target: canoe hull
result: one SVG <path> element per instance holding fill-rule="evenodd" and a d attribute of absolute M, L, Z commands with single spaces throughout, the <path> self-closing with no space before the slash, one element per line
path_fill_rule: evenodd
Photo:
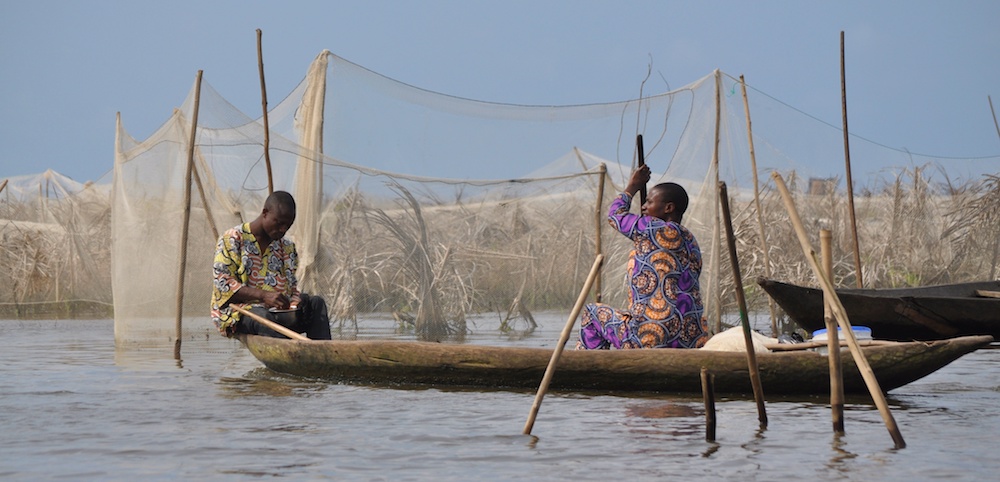
<path fill-rule="evenodd" d="M 887 289 L 838 289 L 837 293 L 852 325 L 870 327 L 877 339 L 904 341 L 941 339 L 969 335 L 989 335 L 1000 339 L 1000 298 L 975 297 L 975 290 L 1000 291 L 1000 281 L 991 281 L 915 288 Z M 761 278 L 758 283 L 781 307 L 792 320 L 809 332 L 825 328 L 823 317 L 823 294 L 821 289 L 806 287 Z"/>
<path fill-rule="evenodd" d="M 270 369 L 291 375 L 361 383 L 502 388 L 538 388 L 553 350 L 542 348 L 504 347 L 382 340 L 362 341 L 299 341 L 242 334 L 241 339 L 251 353 Z M 716 391 L 720 393 L 751 393 L 746 353 L 674 349 L 563 351 L 550 386 L 554 390 L 695 393 L 701 393 L 700 371 L 704 366 L 714 374 Z M 864 351 L 884 392 L 899 387 L 933 372 L 965 354 L 990 343 L 992 337 L 961 338 L 927 343 L 917 342 L 865 347 Z M 757 353 L 764 392 L 772 394 L 829 394 L 828 358 L 810 350 Z M 861 393 L 868 391 L 849 353 L 844 350 L 844 392 Z"/>

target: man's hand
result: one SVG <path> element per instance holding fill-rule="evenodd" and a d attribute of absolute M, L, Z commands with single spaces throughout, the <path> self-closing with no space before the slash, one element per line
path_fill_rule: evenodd
<path fill-rule="evenodd" d="M 267 291 L 247 286 L 243 286 L 232 295 L 229 301 L 231 303 L 246 303 L 258 301 L 262 302 L 267 308 L 286 309 L 289 307 L 289 300 L 283 293 L 272 291 Z"/>
<path fill-rule="evenodd" d="M 262 291 L 261 301 L 269 308 L 286 309 L 289 307 L 289 299 L 282 293 L 271 291 Z"/>
<path fill-rule="evenodd" d="M 630 180 L 625 190 L 626 193 L 632 196 L 648 183 L 650 176 L 650 168 L 646 164 L 640 166 L 633 172 Z"/>

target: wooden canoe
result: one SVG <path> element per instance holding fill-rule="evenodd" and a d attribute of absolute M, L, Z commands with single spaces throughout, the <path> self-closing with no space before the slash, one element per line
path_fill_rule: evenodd
<path fill-rule="evenodd" d="M 554 350 L 545 348 L 507 347 L 387 340 L 347 341 L 300 341 L 252 335 L 240 335 L 240 339 L 254 356 L 272 370 L 292 375 L 356 383 L 505 388 L 537 388 Z M 559 390 L 701 393 L 700 370 L 706 366 L 715 376 L 715 390 L 720 393 L 752 393 L 745 353 L 684 349 L 563 351 L 549 388 Z M 888 391 L 928 375 L 960 357 L 990 343 L 993 337 L 979 336 L 927 342 L 883 342 L 862 348 L 883 390 Z M 829 367 L 827 357 L 810 350 L 789 350 L 756 354 L 764 392 L 768 394 L 829 394 Z M 867 393 L 867 388 L 846 347 L 843 352 L 845 393 Z"/>
<path fill-rule="evenodd" d="M 1000 290 L 1000 281 L 979 282 L 897 289 L 838 289 L 837 293 L 852 325 L 871 327 L 874 338 L 900 341 L 940 339 L 969 335 L 989 335 L 1000 339 L 1000 299 L 986 295 Z M 759 279 L 758 283 L 795 323 L 810 332 L 825 328 L 823 317 L 823 294 L 821 289 L 800 286 L 767 279 Z"/>

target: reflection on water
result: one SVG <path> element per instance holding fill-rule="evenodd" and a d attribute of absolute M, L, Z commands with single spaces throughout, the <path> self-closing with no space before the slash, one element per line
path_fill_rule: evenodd
<path fill-rule="evenodd" d="M 285 376 L 267 370 L 236 342 L 221 337 L 184 341 L 181 360 L 173 360 L 173 345 L 138 348 L 114 348 L 111 320 L 0 322 L 0 477 L 15 480 L 55 479 L 88 480 L 280 478 L 300 479 L 437 480 L 602 480 L 624 472 L 642 480 L 675 477 L 714 480 L 809 480 L 992 479 L 1000 468 L 994 449 L 1000 437 L 1000 350 L 981 350 L 920 381 L 892 392 L 887 400 L 909 446 L 896 451 L 878 411 L 866 397 L 850 398 L 845 408 L 846 435 L 833 435 L 831 413 L 824 397 L 767 398 L 769 427 L 761 431 L 753 399 L 717 399 L 717 439 L 706 443 L 704 405 L 699 397 L 663 394 L 618 396 L 605 393 L 547 393 L 530 437 L 520 433 L 533 401 L 534 392 L 351 385 Z M 514 335 L 491 332 L 470 336 L 467 342 L 551 347 L 565 319 L 555 315 L 531 334 Z"/>
<path fill-rule="evenodd" d="M 856 458 L 857 454 L 851 452 L 845 449 L 846 443 L 844 434 L 833 433 L 833 452 L 826 466 L 833 471 L 844 471 L 850 468 L 849 462 Z"/>
<path fill-rule="evenodd" d="M 693 417 L 698 416 L 704 416 L 704 409 L 700 412 L 693 407 L 689 405 L 665 402 L 667 403 L 658 403 L 651 405 L 644 405 L 634 404 L 626 405 L 626 416 L 632 417 L 649 418 Z"/>

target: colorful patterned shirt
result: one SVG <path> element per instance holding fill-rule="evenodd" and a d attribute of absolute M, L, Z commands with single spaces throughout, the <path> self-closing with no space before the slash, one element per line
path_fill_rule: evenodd
<path fill-rule="evenodd" d="M 614 228 L 634 242 L 628 264 L 629 288 L 629 305 L 627 310 L 619 310 L 604 304 L 586 304 L 581 323 L 580 349 L 691 348 L 702 346 L 708 338 L 699 281 L 702 265 L 701 251 L 692 233 L 679 223 L 664 221 L 655 217 L 638 215 L 628 212 L 633 198 L 623 192 L 609 207 L 609 222 Z"/>
<path fill-rule="evenodd" d="M 633 240 L 634 248 L 630 255 L 628 269 L 630 277 L 629 312 L 638 319 L 664 320 L 676 315 L 683 317 L 694 314 L 700 319 L 704 309 L 701 299 L 699 279 L 702 268 L 702 255 L 697 241 L 688 229 L 676 222 L 667 222 L 655 217 L 637 215 L 629 212 L 631 197 L 623 192 L 610 206 L 609 223 L 622 234 Z"/>
<path fill-rule="evenodd" d="M 234 325 L 240 318 L 240 314 L 231 309 L 227 304 L 234 293 L 244 286 L 248 286 L 266 291 L 275 291 L 284 293 L 290 299 L 299 295 L 297 284 L 296 272 L 298 261 L 295 245 L 291 240 L 284 238 L 272 241 L 262 252 L 256 238 L 251 232 L 249 222 L 230 229 L 219 238 L 213 264 L 214 278 L 211 305 L 212 320 L 223 335 L 230 336 L 234 333 Z M 252 306 L 263 306 L 260 302 Z"/>

